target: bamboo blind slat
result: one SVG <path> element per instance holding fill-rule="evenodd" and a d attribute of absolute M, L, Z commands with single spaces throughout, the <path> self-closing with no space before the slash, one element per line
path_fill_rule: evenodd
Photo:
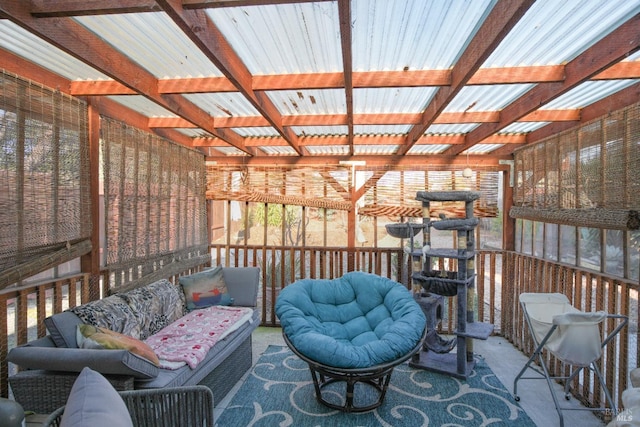
<path fill-rule="evenodd" d="M 640 139 L 640 102 L 585 124 L 579 127 L 548 138 L 538 143 L 515 152 L 515 159 L 517 183 L 514 192 L 514 205 L 510 213 L 511 217 L 578 226 L 626 230 L 640 229 L 640 148 L 636 142 Z"/>
<path fill-rule="evenodd" d="M 359 215 L 378 216 L 390 215 L 421 217 L 421 203 L 415 199 L 417 191 L 454 190 L 478 190 L 482 196 L 475 205 L 475 215 L 479 217 L 495 217 L 498 212 L 498 186 L 499 172 L 490 170 L 477 171 L 472 178 L 464 178 L 460 171 L 443 170 L 433 167 L 420 169 L 399 167 L 393 170 L 373 167 L 358 170 L 354 176 L 350 168 L 339 165 L 285 166 L 263 167 L 247 166 L 209 165 L 207 169 L 207 198 L 214 200 L 232 200 L 294 205 L 350 211 L 353 207 L 349 197 L 351 190 L 363 188 L 363 199 L 365 206 L 359 209 Z M 450 206 L 445 206 L 442 211 L 450 212 Z"/>
<path fill-rule="evenodd" d="M 208 244 L 205 189 L 205 165 L 202 153 L 177 144 L 106 117 L 101 117 L 101 146 L 104 162 L 103 172 L 104 178 L 105 246 L 106 266 L 113 270 L 121 270 L 114 277 L 116 287 L 125 286 L 128 281 L 144 283 L 148 278 L 159 276 L 166 277 L 181 269 L 179 265 L 163 275 L 157 271 L 164 269 L 157 260 L 167 256 L 172 264 L 181 259 L 185 265 L 192 263 L 188 258 L 181 258 L 177 255 L 190 250 L 197 251 Z M 141 269 L 142 278 L 137 277 L 138 273 L 125 274 L 126 266 L 134 266 Z"/>
<path fill-rule="evenodd" d="M 24 265 L 31 270 L 22 272 L 28 277 L 43 271 L 43 264 L 34 261 L 50 254 L 64 244 L 89 238 L 91 230 L 91 216 L 86 214 L 90 210 L 88 155 L 87 114 L 86 103 L 0 70 L 0 181 L 3 187 L 0 196 L 0 271 L 18 265 Z"/>

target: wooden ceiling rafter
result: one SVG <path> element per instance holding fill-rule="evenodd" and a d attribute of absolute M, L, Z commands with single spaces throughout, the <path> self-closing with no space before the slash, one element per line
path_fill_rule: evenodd
<path fill-rule="evenodd" d="M 566 77 L 563 82 L 553 83 L 542 83 L 537 85 L 502 110 L 500 122 L 496 123 L 485 123 L 467 134 L 465 143 L 448 149 L 445 154 L 456 155 L 482 141 L 520 118 L 530 113 L 560 96 L 638 50 L 640 46 L 640 14 L 638 14 L 579 55 L 565 66 L 565 73 Z"/>
<path fill-rule="evenodd" d="M 513 160 L 513 155 L 494 156 L 490 155 L 470 155 L 467 163 L 466 156 L 428 156 L 429 160 L 425 162 L 425 156 L 405 156 L 393 155 L 385 156 L 369 155 L 347 156 L 324 156 L 320 157 L 310 156 L 301 157 L 293 156 L 259 156 L 251 157 L 245 156 L 207 157 L 207 160 L 215 160 L 218 166 L 289 166 L 293 165 L 324 168 L 328 165 L 338 165 L 340 161 L 349 160 L 365 160 L 367 170 L 380 169 L 391 170 L 395 167 L 415 167 L 419 170 L 434 167 L 450 167 L 462 170 L 470 163 L 479 169 L 502 170 L 508 170 L 509 167 L 498 163 L 502 160 Z"/>
<path fill-rule="evenodd" d="M 66 0 L 58 0 L 54 1 L 46 0 L 30 0 L 31 6 L 31 12 L 33 16 L 41 18 L 97 15 L 127 13 L 157 12 L 161 10 L 158 6 L 155 0 L 94 0 L 88 1 Z"/>
<path fill-rule="evenodd" d="M 100 114 L 119 120 L 139 129 L 156 134 L 188 147 L 193 147 L 193 139 L 175 129 L 166 129 L 162 127 L 154 128 L 150 119 L 142 114 L 126 107 L 104 96 L 85 97 Z M 70 91 L 71 81 L 63 77 L 42 68 L 4 49 L 0 49 L 0 61 L 6 71 L 30 80 L 39 82 L 44 85 L 59 90 L 63 93 L 71 95 Z M 186 126 L 196 126 L 184 119 L 180 118 Z"/>
<path fill-rule="evenodd" d="M 353 114 L 353 125 L 388 125 L 417 124 L 420 118 L 420 114 L 402 113 L 373 113 L 369 114 Z M 499 122 L 501 112 L 495 111 L 478 111 L 474 112 L 444 112 L 434 120 L 434 124 L 495 123 Z M 283 125 L 288 126 L 338 126 L 347 124 L 347 115 L 343 114 L 319 115 L 291 115 L 282 117 Z M 519 122 L 543 122 L 576 121 L 580 119 L 580 109 L 571 109 L 569 110 L 537 110 L 521 118 Z M 239 116 L 237 117 L 214 117 L 215 128 L 260 127 L 266 127 L 270 125 L 263 116 Z M 197 127 L 190 122 L 179 117 L 149 117 L 149 127 L 158 128 L 166 127 L 177 128 L 192 128 Z"/>
<path fill-rule="evenodd" d="M 402 145 L 404 141 L 404 135 L 355 135 L 353 141 L 349 141 L 345 134 L 335 136 L 312 136 L 299 138 L 301 147 L 310 146 L 346 146 L 350 144 L 354 146 L 363 145 L 371 146 L 382 145 Z M 452 134 L 450 135 L 423 135 L 416 145 L 461 145 L 466 141 L 463 134 Z M 279 147 L 283 147 L 288 145 L 286 141 L 281 137 L 253 137 L 245 139 L 247 147 L 258 147 L 262 146 Z M 527 138 L 525 134 L 500 134 L 494 135 L 487 139 L 486 143 L 499 144 L 521 144 L 526 142 Z M 224 142 L 217 139 L 213 139 L 204 137 L 193 138 L 193 147 L 209 147 L 214 148 L 227 146 Z"/>
<path fill-rule="evenodd" d="M 353 88 L 416 87 L 426 87 L 447 86 L 451 85 L 451 70 L 408 70 L 406 71 L 368 71 L 352 72 Z M 490 68 L 480 68 L 468 81 L 467 85 L 494 85 L 528 83 L 533 84 L 565 81 L 564 64 L 551 66 L 529 66 Z M 343 73 L 305 73 L 256 76 L 252 76 L 252 90 L 257 91 L 328 89 L 341 89 L 345 87 Z M 182 78 L 158 79 L 158 93 L 192 93 L 237 92 L 238 90 L 227 77 L 190 77 Z M 95 80 L 71 82 L 71 94 L 78 96 L 101 95 L 129 95 L 137 92 L 115 81 Z M 607 80 L 640 78 L 640 62 L 636 61 L 618 62 L 590 79 L 593 80 Z"/>
<path fill-rule="evenodd" d="M 553 123 L 531 132 L 527 136 L 527 144 L 532 144 L 548 137 L 565 131 L 572 128 L 591 121 L 615 111 L 629 106 L 637 102 L 640 98 L 640 83 L 637 83 L 620 91 L 609 97 L 603 99 L 581 109 L 580 119 L 572 122 L 561 122 Z"/>
<path fill-rule="evenodd" d="M 426 130 L 466 84 L 493 51 L 516 24 L 534 2 L 533 0 L 521 0 L 517 1 L 499 0 L 494 6 L 486 19 L 473 37 L 461 56 L 452 69 L 451 82 L 450 86 L 439 88 L 423 112 L 421 123 L 412 127 L 407 136 L 406 141 L 398 154 L 406 154 Z"/>
<path fill-rule="evenodd" d="M 188 10 L 183 8 L 181 2 L 177 0 L 157 0 L 157 2 L 182 31 L 201 51 L 238 89 L 281 135 L 286 139 L 289 144 L 300 156 L 304 154 L 298 143 L 298 138 L 291 128 L 282 126 L 282 119 L 281 114 L 265 92 L 253 90 L 251 83 L 252 75 L 219 29 L 212 21 L 205 12 L 198 10 Z"/>
<path fill-rule="evenodd" d="M 347 135 L 349 143 L 349 156 L 354 154 L 353 142 L 354 134 L 354 118 L 353 95 L 352 45 L 351 18 L 351 0 L 338 0 L 339 23 L 343 66 L 344 85 L 346 109 L 346 117 Z"/>
<path fill-rule="evenodd" d="M 590 119 L 596 111 L 610 111 L 613 105 L 623 104 L 638 94 L 638 84 L 582 109 L 556 110 L 540 110 L 541 106 L 586 80 L 640 79 L 640 61 L 620 61 L 627 55 L 638 50 L 638 14 L 566 65 L 480 68 L 483 62 L 529 7 L 534 0 L 499 0 L 451 70 L 355 71 L 351 70 L 351 13 L 349 0 L 337 0 L 344 67 L 343 72 L 253 76 L 203 10 L 212 8 L 303 3 L 314 0 L 120 0 L 31 0 L 27 2 L 15 1 L 0 5 L 0 14 L 116 80 L 71 82 L 62 91 L 77 96 L 93 97 L 140 94 L 178 115 L 177 118 L 148 118 L 146 127 L 161 135 L 171 135 L 182 143 L 191 140 L 191 145 L 202 149 L 233 146 L 249 156 L 275 158 L 262 152 L 259 146 L 292 146 L 298 156 L 310 156 L 304 147 L 312 145 L 348 145 L 350 157 L 356 145 L 399 145 L 398 156 L 380 156 L 390 161 L 408 153 L 414 145 L 450 143 L 443 156 L 456 156 L 478 143 L 506 144 L 492 153 L 494 159 L 510 154 L 521 145 L 538 140 L 554 130 L 566 129 Z M 224 77 L 158 79 L 104 42 L 97 44 L 98 37 L 68 17 L 75 16 L 152 12 L 166 12 L 223 73 Z M 401 87 L 438 87 L 436 94 L 423 112 L 411 114 L 353 114 L 354 90 L 361 88 Z M 334 89 L 344 89 L 347 102 L 347 114 L 283 116 L 268 96 L 267 91 L 293 89 Z M 494 85 L 519 83 L 536 84 L 533 89 L 500 111 L 443 112 L 445 108 L 464 85 Z M 184 93 L 240 92 L 257 108 L 261 116 L 249 117 L 213 117 L 188 100 Z M 354 125 L 412 125 L 402 144 L 397 135 L 382 135 L 373 138 L 354 134 Z M 294 133 L 291 126 L 322 126 L 340 125 L 349 127 L 346 136 L 308 137 Z M 480 123 L 477 128 L 465 135 L 423 135 L 431 124 L 459 124 Z M 497 133 L 514 122 L 552 122 L 538 130 L 518 135 L 506 135 Z M 278 130 L 279 137 L 245 138 L 232 130 L 238 127 L 270 127 Z M 176 129 L 198 127 L 211 134 L 212 138 L 189 137 Z M 83 43 L 73 43 L 74 39 L 82 38 Z M 108 108 L 116 109 L 116 102 Z"/>
<path fill-rule="evenodd" d="M 172 112 L 180 115 L 219 138 L 241 150 L 245 151 L 243 138 L 233 131 L 213 128 L 211 116 L 181 95 L 163 95 L 157 92 L 157 79 L 147 71 L 113 48 L 98 36 L 70 18 L 36 18 L 32 16 L 28 2 L 13 2 L 9 3 L 0 3 L 0 13 L 10 19 L 16 24 L 33 33 L 79 60 L 93 67 L 117 81 L 143 95 Z"/>

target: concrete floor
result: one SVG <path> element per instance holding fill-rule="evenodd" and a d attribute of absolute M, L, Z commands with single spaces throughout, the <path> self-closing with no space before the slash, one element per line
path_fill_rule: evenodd
<path fill-rule="evenodd" d="M 486 341 L 474 340 L 474 352 L 484 357 L 486 361 L 496 375 L 509 391 L 513 389 L 513 380 L 528 358 L 501 337 L 491 337 Z M 520 380 L 518 390 L 521 399 L 520 404 L 533 421 L 540 427 L 559 426 L 559 420 L 545 380 Z M 253 358 L 254 364 L 269 345 L 285 345 L 279 328 L 259 327 L 253 334 Z M 566 427 L 601 427 L 606 425 L 590 411 L 578 411 L 572 410 L 563 412 Z M 243 378 L 221 402 L 215 404 L 215 418 L 217 419 L 241 385 Z M 562 398 L 562 388 L 557 384 L 558 395 L 563 406 L 581 407 L 574 399 L 568 402 Z"/>

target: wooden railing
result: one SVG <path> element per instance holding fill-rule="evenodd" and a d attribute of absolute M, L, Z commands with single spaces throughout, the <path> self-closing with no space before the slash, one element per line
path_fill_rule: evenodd
<path fill-rule="evenodd" d="M 267 326 L 279 326 L 274 311 L 276 297 L 283 287 L 301 278 L 328 279 L 339 277 L 348 271 L 349 257 L 353 257 L 354 270 L 373 273 L 401 281 L 400 278 L 406 277 L 407 266 L 402 261 L 402 249 L 386 249 L 360 248 L 353 250 L 334 247 L 308 247 L 304 248 L 284 246 L 244 246 L 236 245 L 228 246 L 220 245 L 211 247 L 212 265 L 237 266 L 258 266 L 261 271 L 261 290 L 258 297 L 262 312 L 261 324 Z"/>
<path fill-rule="evenodd" d="M 88 274 L 79 274 L 44 282 L 0 291 L 0 335 L 0 389 L 2 398 L 8 396 L 8 379 L 10 366 L 7 362 L 7 355 L 9 350 L 17 345 L 21 345 L 38 338 L 45 336 L 46 332 L 44 321 L 46 317 L 63 311 L 68 308 L 91 301 L 91 293 Z"/>
<path fill-rule="evenodd" d="M 577 308 L 584 310 L 601 310 L 630 316 L 630 324 L 608 348 L 601 362 L 601 368 L 617 400 L 626 387 L 629 368 L 637 367 L 638 341 L 638 284 L 605 276 L 601 274 L 512 252 L 479 250 L 476 259 L 476 285 L 474 307 L 477 320 L 493 323 L 495 327 L 494 333 L 503 336 L 528 355 L 533 348 L 517 299 L 521 292 L 560 292 L 566 294 Z M 274 310 L 276 297 L 282 288 L 300 278 L 336 278 L 346 273 L 351 263 L 355 270 L 374 273 L 407 284 L 412 269 L 400 248 L 381 249 L 363 248 L 348 250 L 344 248 L 265 246 L 211 246 L 212 265 L 239 266 L 259 266 L 262 274 L 259 302 L 262 314 L 262 326 L 279 326 Z M 105 271 L 100 285 L 89 285 L 89 275 L 81 274 L 47 282 L 0 291 L 0 378 L 0 387 L 3 397 L 7 397 L 9 368 L 6 358 L 9 348 L 46 335 L 43 318 L 106 294 L 101 284 L 110 276 Z M 578 398 L 590 405 L 600 405 L 603 396 L 591 392 L 598 389 L 591 376 L 577 378 L 574 390 Z M 445 308 L 439 330 L 446 335 L 454 332 L 456 321 L 456 298 L 445 298 Z M 563 369 L 558 361 L 550 360 L 555 371 Z M 169 277 L 174 283 L 178 276 Z"/>
<path fill-rule="evenodd" d="M 501 334 L 526 354 L 531 354 L 534 347 L 517 298 L 522 292 L 558 292 L 567 296 L 574 307 L 584 311 L 602 311 L 629 316 L 629 325 L 620 332 L 615 340 L 609 343 L 599 363 L 599 367 L 614 397 L 619 403 L 622 391 L 628 386 L 628 372 L 638 366 L 638 283 L 611 277 L 596 272 L 516 253 L 504 253 L 501 272 L 503 279 L 501 298 Z M 574 380 L 572 387 L 574 394 L 587 405 L 595 407 L 604 405 L 604 395 L 600 392 L 593 392 L 601 389 L 592 372 Z M 552 375 L 566 375 L 568 367 L 562 365 L 560 361 L 547 355 L 550 362 Z M 615 322 L 611 319 L 604 324 L 603 336 L 615 328 Z"/>

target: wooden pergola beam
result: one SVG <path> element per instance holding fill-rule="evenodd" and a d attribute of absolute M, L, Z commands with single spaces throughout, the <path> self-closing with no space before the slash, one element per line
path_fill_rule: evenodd
<path fill-rule="evenodd" d="M 353 125 L 382 125 L 417 124 L 420 118 L 420 114 L 404 113 L 371 113 L 367 114 L 353 114 Z M 491 123 L 497 123 L 500 119 L 500 113 L 496 111 L 480 111 L 476 112 L 442 112 L 433 124 Z M 337 114 L 325 115 L 320 114 L 316 115 L 298 115 L 282 116 L 283 126 L 328 126 L 347 125 L 347 114 Z M 519 122 L 552 122 L 575 121 L 580 119 L 580 109 L 571 109 L 569 110 L 537 110 L 521 118 Z M 238 117 L 214 117 L 214 126 L 218 128 L 259 127 L 267 127 L 271 125 L 263 116 L 240 116 Z M 197 127 L 192 123 L 179 117 L 149 117 L 149 128 L 192 128 Z"/>
<path fill-rule="evenodd" d="M 351 13 L 350 0 L 338 0 L 339 21 L 343 67 L 344 84 L 346 108 L 347 112 L 346 117 L 346 121 L 349 150 L 349 154 L 353 156 L 354 120 L 353 98 L 352 53 L 352 48 Z"/>
<path fill-rule="evenodd" d="M 527 0 L 513 1 L 501 0 L 494 7 L 452 69 L 451 85 L 439 88 L 432 100 L 423 112 L 421 123 L 411 129 L 399 154 L 406 154 L 436 118 L 467 83 L 488 57 L 520 19 L 534 2 L 533 0 Z"/>
<path fill-rule="evenodd" d="M 562 95 L 617 62 L 638 50 L 640 46 L 640 13 L 623 24 L 570 62 L 565 67 L 566 79 L 560 83 L 545 83 L 539 84 L 502 110 L 500 122 L 483 124 L 468 134 L 465 144 L 449 148 L 445 154 L 455 155 L 460 153 L 521 118 Z"/>
<path fill-rule="evenodd" d="M 560 133 L 598 118 L 612 112 L 632 105 L 640 100 L 640 83 L 637 83 L 624 89 L 609 97 L 589 105 L 581 110 L 581 114 L 579 119 L 573 122 L 553 123 L 531 132 L 527 136 L 527 144 L 532 144 L 553 135 Z"/>
<path fill-rule="evenodd" d="M 46 0 L 31 0 L 31 12 L 34 17 L 62 17 L 79 16 L 130 13 L 154 12 L 161 11 L 154 0 L 87 0 L 83 1 L 71 0 L 58 0 L 54 1 Z"/>
<path fill-rule="evenodd" d="M 33 15 L 39 17 L 55 17 L 126 13 L 152 12 L 161 10 L 155 0 L 86 0 L 82 1 L 72 0 L 31 0 Z M 329 1 L 331 0 L 182 0 L 184 9 L 203 9 L 227 7 L 236 7 L 271 4 L 279 4 L 296 3 Z"/>
<path fill-rule="evenodd" d="M 290 165 L 326 167 L 328 165 L 338 165 L 341 160 L 364 160 L 368 168 L 389 168 L 390 161 L 395 166 L 403 166 L 416 167 L 422 170 L 425 166 L 432 167 L 453 167 L 464 168 L 467 164 L 466 156 L 419 155 L 399 156 L 379 156 L 371 155 L 369 156 L 306 156 L 302 157 L 292 156 L 256 156 L 252 157 L 228 156 L 207 156 L 206 160 L 216 161 L 218 165 L 237 166 L 272 166 L 276 163 L 280 165 Z M 492 170 L 505 170 L 509 167 L 498 163 L 502 160 L 513 160 L 511 155 L 498 156 L 489 154 L 490 155 L 469 155 L 469 164 L 473 164 L 476 169 L 490 168 Z"/>
<path fill-rule="evenodd" d="M 161 7 L 186 35 L 204 54 L 233 84 L 286 140 L 293 149 L 300 155 L 304 154 L 299 146 L 297 135 L 290 128 L 282 126 L 282 116 L 265 92 L 254 91 L 251 84 L 252 76 L 242 61 L 237 55 L 218 27 L 213 23 L 206 13 L 200 10 L 188 10 L 184 9 L 181 2 L 176 0 L 156 0 Z"/>
<path fill-rule="evenodd" d="M 91 109 L 101 114 L 123 122 L 142 130 L 155 133 L 163 137 L 188 147 L 193 147 L 193 139 L 179 132 L 172 129 L 153 128 L 149 125 L 150 119 L 145 116 L 103 96 L 93 96 L 86 99 Z M 6 50 L 0 49 L 0 61 L 6 71 L 34 81 L 38 81 L 46 86 L 59 90 L 63 93 L 70 95 L 71 81 L 36 65 Z M 181 118 L 177 118 L 184 127 L 195 127 L 195 125 Z"/>
<path fill-rule="evenodd" d="M 394 145 L 401 146 L 404 140 L 404 135 L 356 135 L 353 139 L 353 146 L 364 145 Z M 300 137 L 300 146 L 343 146 L 351 144 L 346 135 L 338 135 L 336 136 L 318 136 Z M 465 143 L 465 134 L 454 134 L 452 135 L 426 135 L 422 136 L 416 145 L 460 145 Z M 251 147 L 270 146 L 274 147 L 281 146 L 288 146 L 287 142 L 281 137 L 252 137 L 244 139 L 247 147 Z M 485 142 L 496 144 L 519 144 L 526 143 L 527 139 L 526 134 L 499 134 L 492 137 Z M 213 138 L 206 138 L 201 137 L 193 139 L 193 147 L 223 147 L 228 146 L 223 141 Z"/>
<path fill-rule="evenodd" d="M 0 14 L 8 18 L 15 23 L 83 62 L 102 72 L 120 83 L 176 114 L 180 115 L 193 123 L 241 150 L 245 151 L 242 137 L 231 130 L 217 130 L 212 125 L 211 116 L 181 95 L 161 95 L 157 90 L 157 79 L 147 71 L 113 48 L 101 38 L 70 18 L 36 18 L 32 16 L 27 2 L 2 2 L 0 6 Z"/>
<path fill-rule="evenodd" d="M 409 70 L 407 71 L 372 71 L 352 72 L 352 88 L 416 87 L 451 86 L 451 70 Z M 467 85 L 493 85 L 527 83 L 561 82 L 565 79 L 564 65 L 555 65 L 551 66 L 531 66 L 479 69 L 469 80 Z M 345 87 L 343 73 L 334 72 L 332 73 L 311 73 L 252 76 L 252 90 L 257 91 L 327 89 L 340 89 Z M 212 93 L 237 92 L 238 90 L 228 78 L 222 77 L 207 77 L 158 79 L 158 93 Z M 90 81 L 72 81 L 71 86 L 71 94 L 78 96 L 101 95 L 121 95 L 136 94 L 133 90 L 115 81 Z M 618 63 L 606 70 L 593 76 L 590 80 L 640 79 L 640 61 L 627 61 Z"/>

